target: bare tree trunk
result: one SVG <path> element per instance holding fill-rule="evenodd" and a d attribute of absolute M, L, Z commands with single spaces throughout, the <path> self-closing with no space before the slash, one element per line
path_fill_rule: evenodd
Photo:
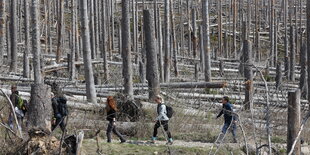
<path fill-rule="evenodd" d="M 301 49 L 300 58 L 301 73 L 300 78 L 299 88 L 301 91 L 301 97 L 303 98 L 307 98 L 308 91 L 307 82 L 307 54 L 308 56 L 307 49 L 307 45 L 305 44 L 303 44 Z"/>
<path fill-rule="evenodd" d="M 278 61 L 276 71 L 276 80 L 275 78 L 276 82 L 276 89 L 279 90 L 282 84 L 282 62 L 280 61 Z"/>
<path fill-rule="evenodd" d="M 29 56 L 30 43 L 29 38 L 30 40 L 29 29 L 29 5 L 28 0 L 24 0 L 24 19 L 25 35 L 25 44 L 23 60 L 23 77 L 25 78 L 29 78 L 30 73 L 29 72 L 30 68 L 29 70 L 29 61 L 28 54 Z"/>
<path fill-rule="evenodd" d="M 218 6 L 218 49 L 216 54 L 215 52 L 215 60 L 217 60 L 219 55 L 221 55 L 223 51 L 222 48 L 222 0 L 218 0 L 217 4 Z"/>
<path fill-rule="evenodd" d="M 61 36 L 64 34 L 64 16 L 63 18 L 64 14 L 64 0 L 59 0 L 58 20 L 57 23 L 58 24 L 57 29 L 58 34 L 57 43 L 56 61 L 58 63 L 59 63 L 62 55 L 63 45 L 63 38 L 65 37 Z"/>
<path fill-rule="evenodd" d="M 10 30 L 10 36 L 11 44 L 10 42 L 11 48 L 11 56 L 10 71 L 12 72 L 16 72 L 17 70 L 17 16 L 16 7 L 17 1 L 15 0 L 13 0 L 9 3 L 11 3 L 11 13 Z"/>
<path fill-rule="evenodd" d="M 291 149 L 293 148 L 291 148 L 297 136 L 300 126 L 300 91 L 299 89 L 293 92 L 288 92 L 288 115 L 287 119 L 288 119 L 287 125 L 288 123 L 287 130 L 287 154 Z M 300 155 L 301 148 L 300 141 L 296 144 L 294 151 L 294 154 L 296 155 Z"/>
<path fill-rule="evenodd" d="M 260 36 L 259 31 L 260 33 L 260 21 L 259 23 L 260 19 L 259 6 L 259 0 L 255 0 L 255 48 L 256 60 L 259 61 L 260 61 Z"/>
<path fill-rule="evenodd" d="M 40 22 L 39 13 L 39 4 L 40 4 L 38 0 L 32 0 L 32 9 L 31 7 L 32 25 L 33 30 L 32 37 L 32 42 L 33 60 L 34 79 L 35 84 L 39 84 L 42 83 L 42 79 L 40 63 L 41 51 L 40 41 L 40 37 L 39 20 Z"/>
<path fill-rule="evenodd" d="M 196 10 L 194 7 L 192 10 L 192 21 L 193 33 L 191 39 L 193 43 L 193 57 L 196 58 L 197 56 L 197 32 L 196 28 L 197 30 L 196 17 Z"/>
<path fill-rule="evenodd" d="M 170 65 L 171 61 L 170 52 L 170 30 L 169 11 L 170 7 L 169 6 L 170 0 L 165 0 L 165 8 L 164 25 L 165 25 L 164 32 L 165 36 L 164 45 L 165 54 L 164 63 L 164 82 L 169 82 L 170 80 Z"/>
<path fill-rule="evenodd" d="M 307 24 L 306 22 L 307 31 L 306 29 L 307 33 L 307 43 L 306 41 L 307 47 L 307 68 L 308 66 L 307 70 L 308 76 L 307 74 L 308 80 L 307 82 L 308 86 L 308 100 L 310 103 L 310 0 L 307 0 L 306 12 L 307 22 L 306 20 Z"/>
<path fill-rule="evenodd" d="M 205 53 L 204 47 L 203 40 L 204 42 L 203 28 L 202 24 L 199 28 L 199 38 L 200 44 L 199 42 L 200 48 L 200 60 L 201 66 L 200 64 L 201 68 L 201 71 L 204 72 L 205 68 L 205 63 L 204 65 L 205 61 L 205 55 L 204 51 Z"/>
<path fill-rule="evenodd" d="M 285 48 L 284 46 L 285 50 L 285 75 L 287 78 L 288 80 L 289 78 L 290 67 L 289 64 L 289 54 L 288 45 L 287 28 L 288 30 L 287 23 L 288 7 L 288 0 L 284 0 L 284 44 Z"/>
<path fill-rule="evenodd" d="M 89 22 L 90 38 L 91 54 L 91 59 L 95 59 L 96 57 L 96 52 L 95 37 L 95 31 L 94 27 L 95 29 L 94 24 L 95 21 L 94 16 L 94 0 L 90 0 L 88 1 L 89 3 L 89 8 L 90 6 L 89 15 L 90 13 L 89 18 Z"/>
<path fill-rule="evenodd" d="M 203 25 L 203 31 L 204 37 L 203 41 L 205 57 L 205 80 L 206 82 L 210 82 L 211 80 L 211 66 L 210 49 L 210 44 L 209 27 L 209 10 L 208 6 L 209 4 L 209 0 L 203 0 L 202 3 L 202 7 Z"/>
<path fill-rule="evenodd" d="M 124 94 L 127 95 L 128 98 L 131 99 L 133 98 L 133 90 L 132 71 L 131 53 L 130 40 L 130 27 L 129 8 L 129 1 L 127 0 L 122 0 L 122 51 L 123 65 L 123 69 L 124 87 Z"/>
<path fill-rule="evenodd" d="M 270 13 L 270 32 L 269 36 L 270 42 L 270 57 L 269 62 L 270 60 L 269 64 L 272 66 L 276 66 L 276 63 L 277 59 L 276 61 L 275 56 L 274 45 L 275 47 L 274 40 L 275 27 L 274 18 L 275 14 L 274 11 L 275 13 L 274 9 L 275 11 L 274 4 L 275 6 L 274 1 L 275 0 L 271 0 Z"/>
<path fill-rule="evenodd" d="M 51 126 L 52 106 L 50 96 L 51 92 L 51 88 L 46 85 L 36 83 L 38 84 L 33 84 L 31 87 L 31 92 L 30 105 L 28 109 L 28 113 L 27 117 L 30 136 L 31 138 L 36 132 L 37 131 L 41 131 L 38 133 L 46 133 L 48 136 L 51 132 Z M 37 0 L 32 0 L 35 1 Z"/>
<path fill-rule="evenodd" d="M 101 47 L 102 52 L 101 57 L 102 57 L 104 62 L 103 67 L 104 74 L 103 81 L 104 79 L 105 83 L 108 83 L 108 80 L 109 76 L 108 78 L 109 73 L 108 66 L 108 58 L 107 41 L 106 37 L 107 35 L 106 30 L 107 24 L 108 26 L 106 17 L 107 9 L 106 4 L 103 0 L 102 2 L 102 28 L 101 26 L 102 32 L 102 43 Z M 120 42 L 120 49 L 122 44 Z M 121 38 L 121 34 L 120 32 L 120 36 Z"/>
<path fill-rule="evenodd" d="M 72 21 L 71 20 L 72 28 L 71 26 L 72 42 L 71 49 L 70 60 L 67 61 L 70 61 L 69 71 L 70 73 L 70 80 L 75 80 L 75 60 L 76 46 L 75 44 L 77 43 L 76 36 L 76 25 L 77 21 L 76 16 L 76 9 L 77 7 L 74 1 L 75 0 L 72 0 L 71 3 L 72 11 L 71 15 Z"/>
<path fill-rule="evenodd" d="M 0 0 L 0 65 L 4 64 L 3 63 L 4 57 L 3 59 L 5 48 L 5 34 L 6 30 L 5 26 L 6 20 L 6 13 L 5 2 L 7 1 L 3 0 Z"/>
<path fill-rule="evenodd" d="M 159 70 L 160 82 L 164 82 L 164 78 L 165 80 L 164 75 L 165 75 L 164 72 L 164 68 L 163 53 L 162 47 L 163 43 L 162 38 L 163 38 L 162 31 L 162 27 L 161 18 L 160 14 L 161 15 L 159 10 L 159 8 L 157 12 L 158 16 L 157 15 L 158 19 L 158 46 L 159 56 L 158 54 L 159 58 Z"/>
<path fill-rule="evenodd" d="M 252 44 L 250 41 L 246 40 L 243 43 L 243 57 L 245 66 L 244 69 L 245 72 L 244 72 L 246 80 L 245 85 L 245 102 L 244 100 L 245 107 L 247 110 L 251 110 L 253 107 L 253 81 L 252 60 Z"/>
<path fill-rule="evenodd" d="M 155 50 L 156 46 L 154 22 L 153 14 L 151 14 L 149 10 L 143 10 L 144 24 L 145 39 L 147 62 L 146 77 L 148 81 L 149 93 L 149 99 L 152 100 L 154 99 L 156 95 L 159 95 L 160 91 L 159 81 L 158 70 L 157 58 L 157 54 Z"/>
<path fill-rule="evenodd" d="M 86 83 L 86 88 L 87 100 L 92 103 L 97 103 L 96 96 L 96 92 L 94 82 L 93 70 L 91 60 L 91 52 L 89 30 L 87 8 L 87 0 L 80 0 L 81 21 L 81 25 L 83 44 L 83 57 Z"/>
<path fill-rule="evenodd" d="M 289 77 L 290 81 L 295 81 L 295 58 L 296 54 L 295 47 L 295 35 L 293 26 L 291 24 L 290 29 L 290 72 Z"/>
<path fill-rule="evenodd" d="M 172 43 L 172 48 L 174 60 L 173 65 L 174 63 L 174 71 L 175 77 L 178 77 L 178 72 L 177 57 L 177 45 L 176 40 L 175 27 L 174 14 L 173 7 L 174 9 L 173 4 L 173 0 L 171 0 L 170 3 L 170 15 L 171 25 L 171 29 L 172 35 L 171 33 Z"/>

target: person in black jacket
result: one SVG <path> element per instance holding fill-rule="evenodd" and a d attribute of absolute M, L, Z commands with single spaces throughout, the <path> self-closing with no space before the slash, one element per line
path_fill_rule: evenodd
<path fill-rule="evenodd" d="M 113 96 L 108 96 L 107 99 L 106 105 L 107 119 L 109 122 L 108 127 L 106 132 L 107 136 L 107 142 L 110 143 L 111 143 L 111 137 L 112 132 L 118 136 L 122 143 L 126 142 L 126 139 L 117 131 L 115 123 L 116 121 L 116 113 L 118 110 L 117 108 L 115 98 L 114 100 Z"/>
<path fill-rule="evenodd" d="M 221 111 L 217 116 L 216 118 L 218 118 L 222 116 L 224 113 L 224 124 L 222 128 L 222 133 L 220 134 L 217 142 L 223 141 L 222 140 L 228 129 L 232 129 L 231 130 L 233 137 L 234 143 L 237 143 L 236 134 L 236 117 L 233 113 L 233 107 L 231 103 L 229 101 L 229 97 L 225 96 L 224 96 L 222 100 L 223 107 Z"/>
<path fill-rule="evenodd" d="M 66 124 L 65 126 L 64 120 L 68 113 L 67 108 L 67 103 L 66 105 L 67 99 L 64 97 L 55 97 L 53 93 L 52 94 L 52 100 L 53 116 L 54 114 L 52 125 L 52 131 L 59 125 L 62 131 L 64 132 L 65 130 Z"/>

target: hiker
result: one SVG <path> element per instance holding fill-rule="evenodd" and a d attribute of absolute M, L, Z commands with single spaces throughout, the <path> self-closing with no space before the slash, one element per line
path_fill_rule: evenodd
<path fill-rule="evenodd" d="M 112 97 L 114 96 L 108 96 L 107 99 L 106 105 L 107 119 L 109 122 L 106 133 L 107 135 L 107 142 L 110 143 L 111 143 L 111 137 L 112 132 L 118 136 L 122 143 L 126 142 L 126 139 L 117 131 L 115 123 L 116 121 L 116 112 L 118 111 L 116 103 L 116 100 Z"/>
<path fill-rule="evenodd" d="M 155 98 L 155 102 L 158 104 L 157 107 L 157 115 L 158 115 L 155 120 L 156 123 L 154 127 L 153 135 L 152 139 L 152 143 L 156 143 L 155 142 L 157 138 L 157 132 L 158 128 L 162 125 L 164 129 L 167 134 L 168 138 L 168 140 L 167 144 L 172 144 L 173 142 L 173 140 L 170 132 L 168 127 L 168 123 L 169 119 L 167 115 L 166 105 L 164 105 L 164 101 L 162 97 L 159 95 L 158 94 Z"/>
<path fill-rule="evenodd" d="M 67 115 L 68 115 L 67 104 L 66 105 L 67 99 L 64 97 L 55 97 L 53 93 L 51 93 L 51 97 L 52 103 L 53 112 L 54 116 L 52 120 L 52 131 L 59 125 L 62 131 L 64 132 L 66 126 L 64 120 Z"/>
<path fill-rule="evenodd" d="M 16 85 L 12 85 L 11 88 L 11 92 L 10 99 L 13 105 L 14 109 L 17 119 L 19 126 L 20 130 L 21 129 L 25 112 L 26 112 L 26 108 L 24 102 L 24 100 L 19 96 L 19 92 L 17 91 L 17 87 Z M 15 128 L 14 127 L 13 123 L 14 121 L 14 116 L 11 108 L 10 107 L 10 112 L 8 120 L 8 124 L 11 129 Z"/>
<path fill-rule="evenodd" d="M 237 143 L 236 134 L 236 128 L 237 128 L 236 124 L 237 120 L 235 115 L 233 113 L 233 106 L 229 101 L 229 97 L 225 96 L 224 96 L 222 100 L 222 102 L 223 106 L 221 111 L 217 116 L 216 118 L 218 118 L 222 116 L 224 113 L 224 125 L 223 125 L 221 133 L 218 138 L 217 143 L 221 142 L 223 140 L 224 136 L 226 133 L 228 129 L 230 129 L 232 133 L 233 137 L 233 142 L 236 143 Z"/>

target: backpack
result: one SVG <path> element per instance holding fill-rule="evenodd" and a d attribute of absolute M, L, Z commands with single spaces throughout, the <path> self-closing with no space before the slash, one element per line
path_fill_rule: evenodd
<path fill-rule="evenodd" d="M 167 117 L 170 118 L 173 116 L 174 112 L 173 108 L 171 106 L 167 106 L 166 104 Z"/>
<path fill-rule="evenodd" d="M 17 105 L 16 106 L 25 113 L 26 111 L 27 113 L 26 103 L 27 105 L 27 100 L 22 99 L 19 95 L 15 95 L 17 96 Z"/>
<path fill-rule="evenodd" d="M 67 116 L 68 115 L 68 111 L 66 103 L 67 101 L 67 99 L 63 97 L 60 97 L 60 99 L 59 97 L 57 101 L 58 103 L 57 107 L 58 105 L 58 112 L 63 116 Z"/>

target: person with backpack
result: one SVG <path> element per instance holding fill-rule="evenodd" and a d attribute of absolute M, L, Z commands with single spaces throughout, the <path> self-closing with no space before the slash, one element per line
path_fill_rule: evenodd
<path fill-rule="evenodd" d="M 52 100 L 51 98 L 52 102 L 53 114 L 54 116 L 52 120 L 52 131 L 59 125 L 62 131 L 64 132 L 66 127 L 64 119 L 68 115 L 67 104 L 67 99 L 64 97 L 55 97 L 53 93 L 51 94 Z"/>
<path fill-rule="evenodd" d="M 108 96 L 107 99 L 106 105 L 107 119 L 109 122 L 106 133 L 107 137 L 107 142 L 110 143 L 111 143 L 111 140 L 112 132 L 118 136 L 122 143 L 126 142 L 126 139 L 120 134 L 116 128 L 115 121 L 116 123 L 116 112 L 118 111 L 117 107 L 116 102 L 113 96 Z"/>
<path fill-rule="evenodd" d="M 23 100 L 19 95 L 19 92 L 17 91 L 17 87 L 16 85 L 12 85 L 11 88 L 11 93 L 10 97 L 9 97 L 13 105 L 14 109 L 17 119 L 17 120 L 19 124 L 19 128 L 21 129 L 23 123 L 23 119 L 27 110 L 26 108 L 25 101 L 27 100 Z M 10 107 L 10 112 L 8 120 L 8 124 L 11 129 L 15 128 L 14 127 L 13 123 L 14 119 L 14 116 L 11 108 Z"/>
<path fill-rule="evenodd" d="M 155 120 L 156 123 L 155 123 L 152 140 L 151 142 L 154 144 L 157 138 L 158 128 L 161 126 L 163 126 L 164 129 L 167 134 L 168 138 L 167 140 L 169 141 L 166 143 L 171 145 L 173 142 L 173 140 L 171 134 L 169 130 L 169 128 L 168 121 L 169 123 L 168 110 L 166 109 L 170 109 L 169 112 L 169 116 L 171 117 L 173 112 L 171 107 L 167 108 L 169 107 L 165 105 L 164 102 L 163 98 L 159 95 L 158 94 L 155 98 L 155 102 L 157 103 L 157 115 L 158 115 Z"/>
<path fill-rule="evenodd" d="M 222 128 L 221 134 L 219 136 L 217 140 L 217 143 L 221 142 L 223 140 L 224 136 L 226 133 L 228 129 L 230 129 L 233 136 L 233 139 L 234 143 L 237 143 L 236 135 L 236 131 L 237 125 L 236 127 L 237 118 L 235 114 L 233 114 L 233 106 L 229 101 L 229 97 L 225 96 L 224 96 L 222 100 L 222 102 L 223 106 L 221 111 L 217 116 L 216 118 L 218 118 L 222 116 L 224 113 L 224 124 Z"/>

